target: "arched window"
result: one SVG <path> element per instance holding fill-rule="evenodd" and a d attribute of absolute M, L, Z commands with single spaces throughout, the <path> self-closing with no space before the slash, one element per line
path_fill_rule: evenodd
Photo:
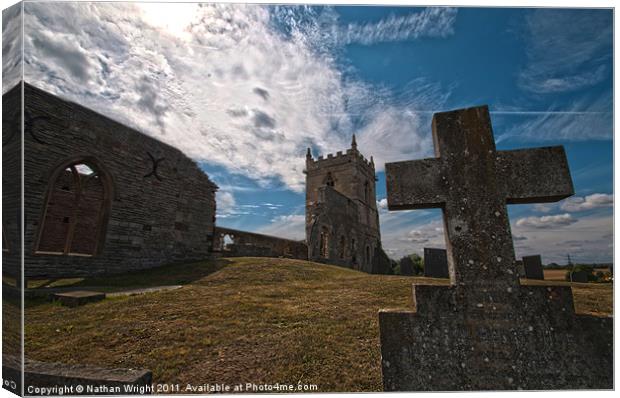
<path fill-rule="evenodd" d="M 340 238 L 339 245 L 339 257 L 340 259 L 344 259 L 345 257 L 346 247 L 345 238 L 343 234 Z"/>
<path fill-rule="evenodd" d="M 222 250 L 229 251 L 231 250 L 231 247 L 234 243 L 234 236 L 230 234 L 225 234 L 222 239 Z"/>
<path fill-rule="evenodd" d="M 327 228 L 326 227 L 322 227 L 320 237 L 320 251 L 321 257 L 325 258 L 329 258 L 329 233 Z"/>
<path fill-rule="evenodd" d="M 370 185 L 368 181 L 366 181 L 364 185 L 364 199 L 366 204 L 369 204 L 370 202 Z"/>
<path fill-rule="evenodd" d="M 366 246 L 366 264 L 370 264 L 371 260 L 370 253 L 370 247 L 368 246 Z"/>
<path fill-rule="evenodd" d="M 82 162 L 76 162 L 63 167 L 57 172 L 53 174 L 38 238 L 36 253 L 41 254 L 74 255 L 91 256 L 96 254 L 101 248 L 111 196 L 109 181 L 99 168 L 90 163 Z"/>

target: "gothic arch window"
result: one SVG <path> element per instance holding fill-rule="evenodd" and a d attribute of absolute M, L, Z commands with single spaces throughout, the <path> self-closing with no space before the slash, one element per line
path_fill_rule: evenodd
<path fill-rule="evenodd" d="M 370 253 L 370 247 L 368 246 L 366 246 L 366 264 L 370 264 L 371 260 Z"/>
<path fill-rule="evenodd" d="M 325 258 L 329 258 L 329 232 L 327 228 L 328 227 L 322 227 L 320 235 L 320 253 L 321 257 Z"/>
<path fill-rule="evenodd" d="M 366 181 L 364 185 L 364 199 L 366 204 L 369 204 L 370 202 L 370 185 L 368 181 Z"/>
<path fill-rule="evenodd" d="M 37 254 L 92 256 L 98 253 L 102 247 L 111 199 L 111 180 L 94 161 L 79 160 L 74 162 L 65 163 L 52 174 L 43 216 L 40 226 L 36 250 Z"/>
<path fill-rule="evenodd" d="M 339 243 L 339 257 L 340 259 L 344 259 L 345 258 L 346 248 L 346 243 L 344 235 L 341 235 Z"/>

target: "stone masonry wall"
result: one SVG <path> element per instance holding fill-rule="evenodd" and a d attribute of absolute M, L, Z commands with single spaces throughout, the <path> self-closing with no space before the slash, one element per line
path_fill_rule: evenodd
<path fill-rule="evenodd" d="M 353 201 L 329 186 L 325 186 L 318 189 L 317 203 L 313 206 L 311 216 L 312 222 L 309 227 L 308 238 L 312 245 L 309 248 L 309 260 L 344 266 L 370 273 L 373 272 L 373 259 L 375 252 L 380 246 L 380 241 L 375 234 L 359 222 L 358 205 Z M 327 241 L 326 251 L 320 247 L 322 241 L 321 233 Z"/>
<path fill-rule="evenodd" d="M 309 149 L 306 159 L 306 240 L 308 244 L 308 255 L 310 260 L 338 265 L 371 273 L 390 273 L 389 260 L 381 248 L 378 211 L 376 206 L 375 173 L 373 159 L 368 160 L 358 151 L 354 136 L 350 147 L 346 152 L 338 152 L 334 155 L 330 154 L 326 157 L 313 158 Z"/>
<path fill-rule="evenodd" d="M 20 139 L 21 121 L 21 84 L 17 86 L 5 94 L 2 99 L 3 112 L 2 163 L 2 192 L 3 198 L 2 202 L 3 220 L 3 258 L 2 263 L 3 275 L 9 275 L 14 278 L 20 277 L 21 271 L 21 242 L 20 238 L 21 220 L 21 143 Z"/>
<path fill-rule="evenodd" d="M 244 256 L 261 257 L 283 257 L 307 260 L 308 250 L 305 242 L 291 240 L 260 234 L 221 227 L 215 227 L 213 246 L 214 252 L 220 252 L 222 255 L 230 257 Z M 227 244 L 224 240 L 224 236 L 228 236 L 233 242 Z"/>
<path fill-rule="evenodd" d="M 26 128 L 24 136 L 25 202 L 25 271 L 26 277 L 57 277 L 99 275 L 144 269 L 170 263 L 201 259 L 209 256 L 215 219 L 215 192 L 217 188 L 192 160 L 176 149 L 84 107 L 67 101 L 25 83 Z M 98 252 L 92 256 L 38 254 L 36 245 L 53 175 L 73 162 L 83 162 L 97 167 L 108 182 L 105 193 L 110 197 Z"/>

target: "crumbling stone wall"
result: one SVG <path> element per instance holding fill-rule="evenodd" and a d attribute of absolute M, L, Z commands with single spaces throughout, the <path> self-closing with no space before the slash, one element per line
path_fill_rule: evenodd
<path fill-rule="evenodd" d="M 308 258 L 314 261 L 338 265 L 371 273 L 389 273 L 391 269 L 389 259 L 381 247 L 378 212 L 376 206 L 375 179 L 374 160 L 367 161 L 357 149 L 357 145 L 353 136 L 352 147 L 344 153 L 338 152 L 335 156 L 330 154 L 326 158 L 320 157 L 315 161 L 309 150 L 306 161 L 306 240 L 308 244 Z"/>
<path fill-rule="evenodd" d="M 62 99 L 25 83 L 24 93 L 25 109 L 24 155 L 25 203 L 25 276 L 30 277 L 52 277 L 83 276 L 116 273 L 149 268 L 169 263 L 201 259 L 209 256 L 215 219 L 215 194 L 217 187 L 197 165 L 177 149 L 79 105 Z M 54 196 L 54 185 L 65 169 L 77 164 L 84 164 L 96 171 L 104 190 L 104 203 L 97 211 L 99 228 L 82 224 L 75 225 L 74 241 L 93 231 L 98 234 L 96 248 L 89 242 L 76 253 L 75 245 L 68 246 L 67 252 L 52 254 L 40 244 L 45 231 L 40 225 L 59 197 Z M 72 214 L 93 225 L 92 214 L 83 211 L 92 205 L 85 195 Z M 3 166 L 13 170 L 19 162 L 13 158 L 3 160 Z M 9 241 L 17 241 L 16 228 L 7 228 Z M 72 222 L 70 215 L 62 215 L 49 222 Z M 18 145 L 21 134 L 15 134 L 9 143 Z M 61 184 L 58 189 L 72 190 L 68 184 Z M 2 97 L 12 98 L 17 88 Z"/>
<path fill-rule="evenodd" d="M 307 246 L 305 242 L 297 241 L 266 235 L 227 228 L 217 226 L 214 233 L 213 246 L 214 252 L 218 252 L 225 256 L 232 257 L 250 256 L 253 257 L 282 257 L 306 260 L 308 251 Z M 226 242 L 225 237 L 229 238 L 231 242 Z"/>
<path fill-rule="evenodd" d="M 2 177 L 3 245 L 3 256 L 2 260 L 3 274 L 17 279 L 21 278 L 21 241 L 20 237 L 21 223 L 21 144 L 20 140 L 21 118 L 21 85 L 17 85 L 15 88 L 3 95 L 2 102 L 3 111 L 2 116 Z M 21 285 L 18 280 L 16 285 Z"/>

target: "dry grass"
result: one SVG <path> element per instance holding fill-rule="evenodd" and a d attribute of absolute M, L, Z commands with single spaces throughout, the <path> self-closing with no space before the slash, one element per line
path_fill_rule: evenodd
<path fill-rule="evenodd" d="M 108 367 L 135 367 L 152 369 L 156 383 L 200 384 L 205 383 L 301 383 L 317 384 L 320 391 L 381 391 L 381 377 L 377 311 L 382 308 L 411 308 L 411 283 L 418 282 L 442 284 L 446 281 L 410 277 L 369 275 L 341 268 L 302 261 L 281 259 L 238 258 L 187 265 L 178 272 L 158 270 L 154 272 L 166 281 L 187 278 L 187 285 L 179 290 L 112 299 L 76 308 L 68 308 L 50 304 L 28 306 L 26 310 L 26 355 L 33 359 L 71 363 L 85 363 Z M 574 288 L 578 311 L 592 313 L 611 313 L 612 294 L 610 285 L 587 285 Z M 161 279 L 150 276 L 148 284 L 164 284 Z M 112 278 L 118 282 L 128 278 Z"/>

